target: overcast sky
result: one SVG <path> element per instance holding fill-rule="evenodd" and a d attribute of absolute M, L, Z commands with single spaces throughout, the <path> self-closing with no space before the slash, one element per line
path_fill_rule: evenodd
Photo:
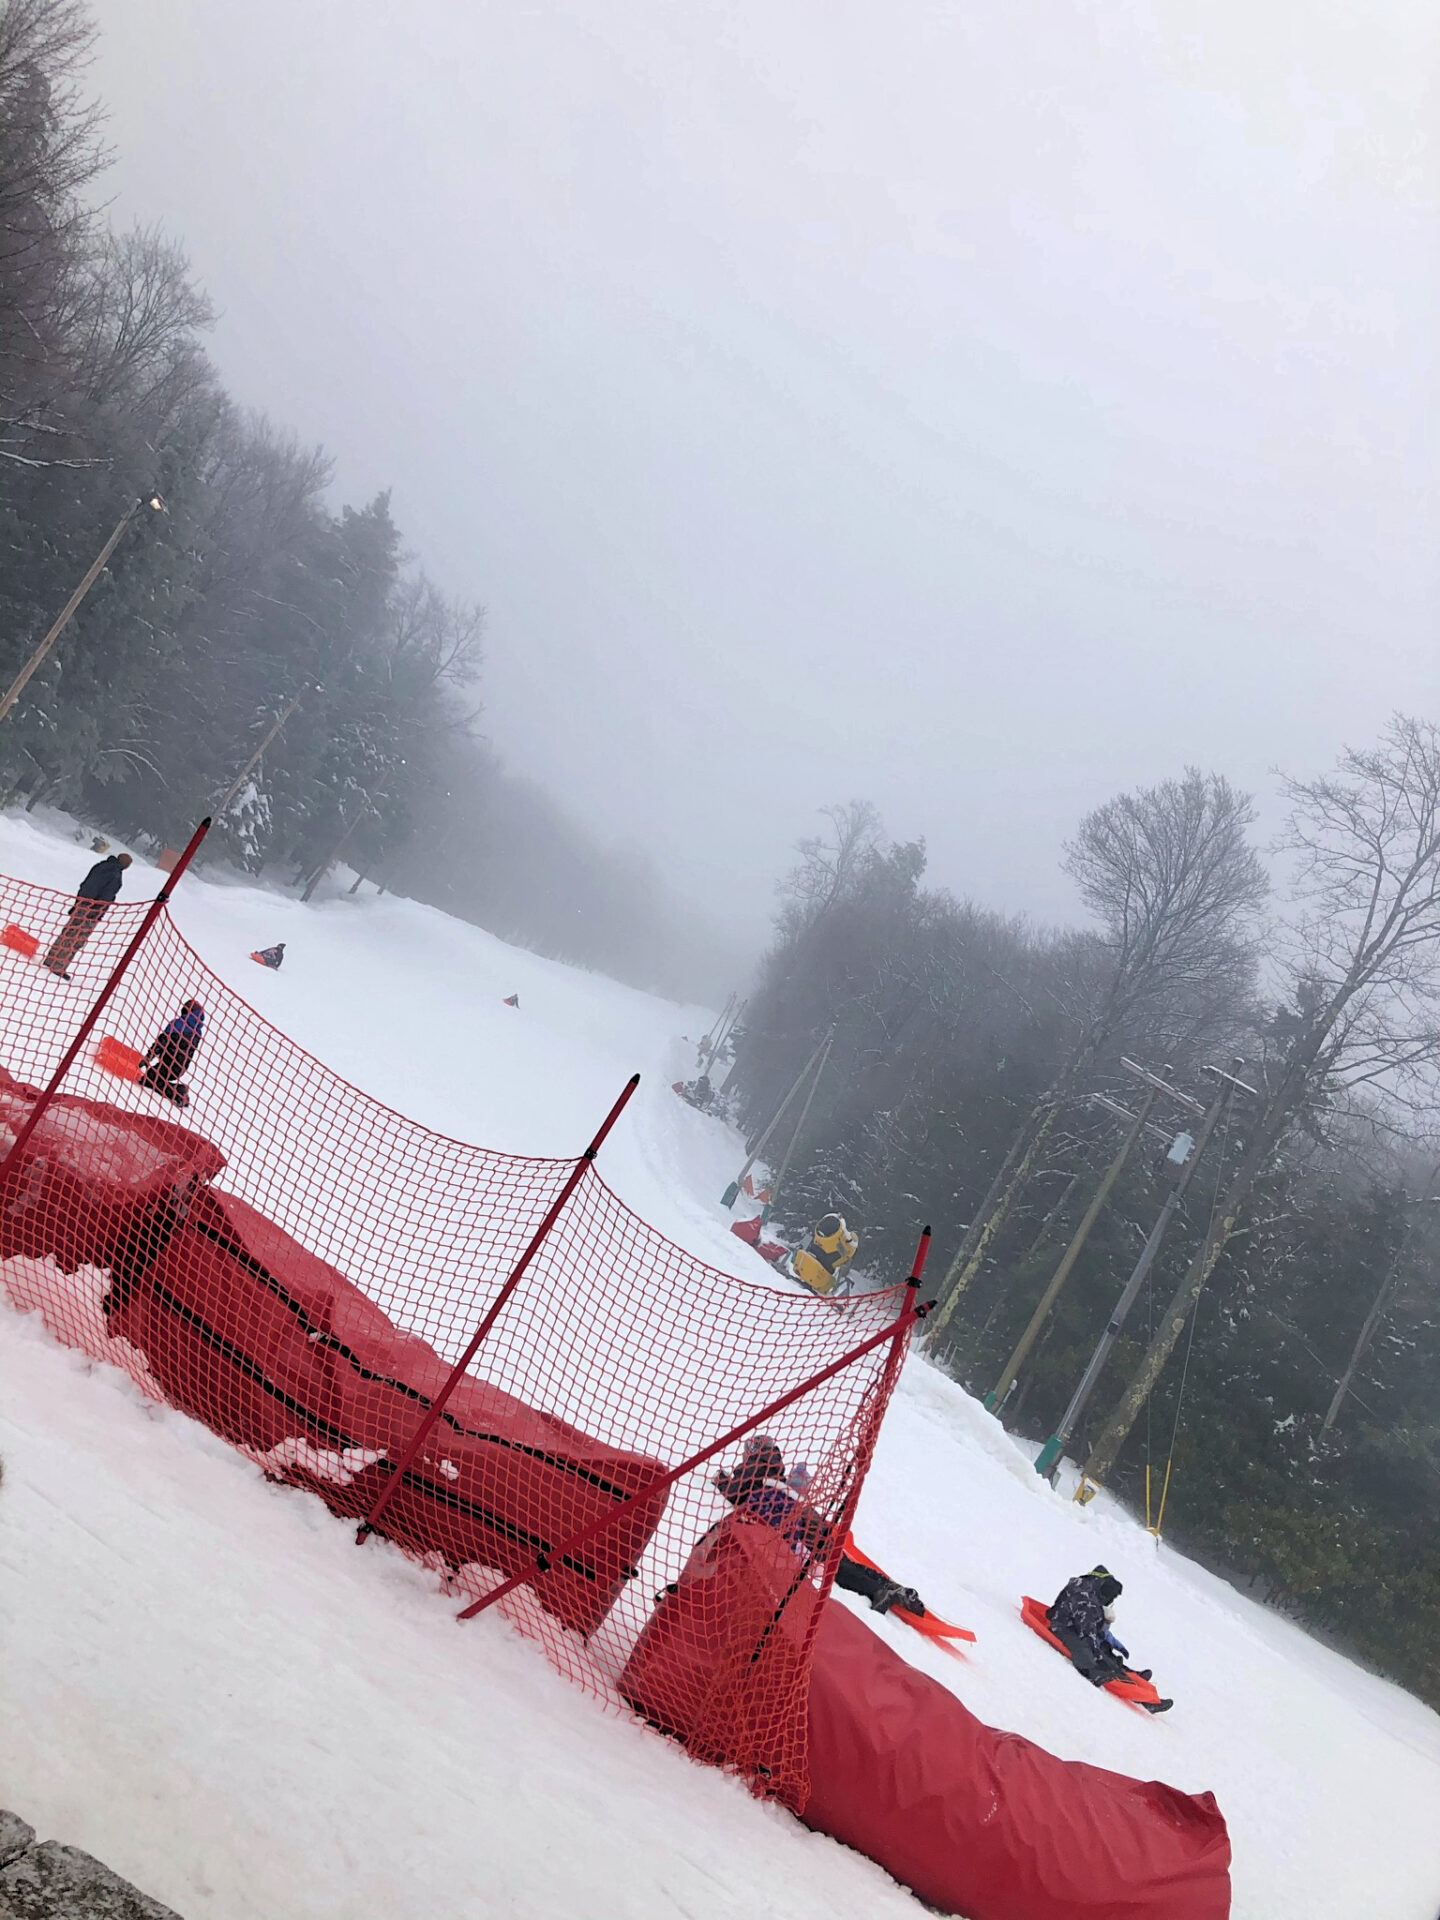
<path fill-rule="evenodd" d="M 223 315 L 212 350 L 234 393 L 335 453 L 341 498 L 393 487 L 396 517 L 432 574 L 489 607 L 488 729 L 505 756 L 612 838 L 643 844 L 685 892 L 758 929 L 789 847 L 829 799 L 874 798 L 896 837 L 927 836 L 934 879 L 997 907 L 1073 917 L 1058 848 L 1080 813 L 1112 792 L 1198 762 L 1268 792 L 1270 767 L 1309 771 L 1377 732 L 1392 708 L 1437 709 L 1437 353 L 1440 349 L 1440 7 L 1414 0 L 594 0 L 96 0 L 104 35 L 95 83 L 110 105 L 117 219 L 158 221 L 183 242 Z"/>

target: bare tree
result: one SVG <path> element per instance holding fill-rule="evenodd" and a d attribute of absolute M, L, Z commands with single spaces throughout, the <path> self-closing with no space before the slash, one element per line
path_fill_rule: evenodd
<path fill-rule="evenodd" d="M 104 234 L 89 248 L 71 278 L 59 322 L 66 334 L 76 388 L 93 402 L 118 401 L 144 416 L 153 430 L 162 430 L 193 386 L 203 358 L 195 336 L 215 323 L 214 305 L 191 281 L 189 261 L 182 247 L 166 240 L 157 228 L 136 228 L 123 235 Z"/>
<path fill-rule="evenodd" d="M 92 51 L 96 31 L 82 0 L 8 0 L 0 9 L 0 460 L 25 468 L 86 463 L 67 457 L 64 420 L 52 418 L 52 402 L 68 383 L 69 355 L 62 317 L 67 286 L 91 234 L 94 218 L 82 192 L 106 163 L 99 137 L 99 112 L 83 98 L 80 81 Z"/>
<path fill-rule="evenodd" d="M 869 856 L 878 850 L 884 826 L 876 808 L 868 801 L 858 799 L 828 806 L 820 811 L 829 824 L 828 833 L 803 839 L 796 845 L 800 861 L 781 883 L 782 903 L 779 922 L 782 938 L 792 938 L 816 924 L 851 891 Z"/>
<path fill-rule="evenodd" d="M 1281 1021 L 1289 1037 L 1232 1175 L 1215 1205 L 1212 1221 L 1143 1359 L 1085 1464 L 1093 1478 L 1108 1474 L 1236 1226 L 1255 1184 L 1300 1115 L 1319 1101 L 1361 1092 L 1402 1106 L 1430 1102 L 1440 1025 L 1440 732 L 1428 722 L 1397 716 L 1377 748 L 1344 753 L 1336 775 L 1311 782 L 1284 782 L 1292 808 L 1282 846 L 1297 860 L 1296 909 L 1288 929 L 1291 1004 Z"/>
<path fill-rule="evenodd" d="M 1227 1005 L 1247 992 L 1254 969 L 1253 917 L 1269 891 L 1266 873 L 1246 837 L 1254 818 L 1252 802 L 1220 776 L 1189 768 L 1181 778 L 1118 796 L 1084 818 L 1063 862 L 1101 926 L 1097 946 L 1103 963 L 1093 976 L 1090 1003 L 1073 1009 L 1078 1035 L 1059 1073 L 1027 1117 L 960 1244 L 942 1283 L 940 1307 L 932 1320 L 932 1337 L 946 1325 L 1032 1175 L 1063 1105 L 1103 1050 L 1132 1022 L 1143 1018 L 1172 997 Z"/>

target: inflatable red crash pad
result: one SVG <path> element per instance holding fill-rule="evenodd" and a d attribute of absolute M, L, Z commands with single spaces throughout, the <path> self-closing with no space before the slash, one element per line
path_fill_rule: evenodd
<path fill-rule="evenodd" d="M 7 1161 L 0 1182 L 0 1258 L 52 1256 L 63 1271 L 72 1272 L 84 1264 L 110 1268 L 145 1234 L 154 1209 L 206 1185 L 225 1166 L 225 1158 L 205 1137 L 157 1116 L 129 1114 L 104 1102 L 61 1093 L 51 1102 L 16 1161 Z M 39 1092 L 0 1069 L 0 1143 L 15 1135 L 28 1117 Z"/>
<path fill-rule="evenodd" d="M 940 1684 L 913 1669 L 856 1617 L 832 1600 L 824 1607 L 815 1644 L 808 1715 L 810 1796 L 802 1815 L 808 1825 L 866 1853 L 933 1907 L 972 1920 L 1225 1920 L 1230 1912 L 1230 1846 L 1224 1822 L 1212 1795 L 1189 1795 L 1161 1782 L 1142 1782 L 1082 1763 L 1062 1761 L 1022 1737 L 989 1728 Z"/>
<path fill-rule="evenodd" d="M 158 1216 L 130 1259 L 117 1262 L 105 1308 L 109 1331 L 139 1348 L 169 1400 L 258 1457 L 273 1477 L 312 1488 L 337 1514 L 366 1516 L 451 1369 L 425 1341 L 401 1331 L 346 1278 L 237 1196 L 213 1188 L 167 1219 Z M 428 1443 L 389 1502 L 379 1531 L 422 1554 L 434 1552 L 453 1568 L 472 1563 L 512 1574 L 664 1472 L 661 1461 L 614 1448 L 484 1382 L 468 1377 L 459 1382 Z M 598 1626 L 631 1576 L 665 1506 L 662 1493 L 625 1510 L 618 1521 L 534 1580 L 534 1592 L 547 1611 L 586 1634 Z"/>
<path fill-rule="evenodd" d="M 677 1583 L 664 1595 L 637 1642 L 618 1684 L 622 1696 L 653 1725 L 680 1739 L 697 1759 L 726 1763 L 769 1783 L 769 1790 L 797 1804 L 803 1796 L 804 1682 L 808 1640 L 820 1597 L 802 1560 L 771 1525 L 744 1513 L 730 1513 L 703 1536 L 692 1551 Z"/>

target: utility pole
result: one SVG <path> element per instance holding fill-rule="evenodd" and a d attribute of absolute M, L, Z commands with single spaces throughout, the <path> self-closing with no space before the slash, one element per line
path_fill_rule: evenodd
<path fill-rule="evenodd" d="M 697 1050 L 697 1072 L 707 1073 L 723 1041 L 724 1034 L 728 1031 L 727 1024 L 735 1005 L 736 995 L 732 992 L 727 998 L 724 1008 L 716 1020 L 714 1025 L 702 1038 Z"/>
<path fill-rule="evenodd" d="M 1435 1188 L 1440 1176 L 1440 1163 L 1427 1180 L 1425 1193 L 1410 1203 L 1411 1209 L 1400 1243 L 1354 1345 L 1347 1365 L 1337 1385 L 1321 1427 L 1321 1438 L 1330 1431 L 1350 1390 L 1359 1364 L 1370 1344 L 1401 1271 L 1414 1231 L 1416 1215 L 1413 1209 L 1419 1205 L 1434 1204 L 1437 1198 Z"/>
<path fill-rule="evenodd" d="M 353 833 L 374 809 L 374 802 L 367 802 L 343 831 L 326 857 L 312 873 L 301 895 L 301 903 L 308 903 L 320 881 L 335 862 Z"/>
<path fill-rule="evenodd" d="M 836 1030 L 832 1027 L 828 1034 L 800 1115 L 779 1169 L 770 1187 L 770 1199 L 762 1206 L 761 1225 L 768 1224 L 781 1187 L 800 1137 L 803 1132 L 830 1054 Z"/>
<path fill-rule="evenodd" d="M 1133 1151 L 1149 1121 L 1150 1112 L 1163 1095 L 1202 1115 L 1202 1105 L 1169 1085 L 1174 1069 L 1167 1064 L 1159 1077 L 1126 1058 L 1121 1066 L 1146 1087 L 1138 1112 L 1133 1115 L 1117 1103 L 1096 1095 L 1098 1103 L 1131 1122 L 1116 1156 L 1112 1160 L 999 1380 L 983 1404 L 994 1411 L 1003 1401 L 1030 1352 Z"/>
<path fill-rule="evenodd" d="M 745 1178 L 762 1153 L 798 1094 L 830 1046 L 834 1030 L 832 1026 L 816 1048 L 793 1084 L 773 1117 L 760 1136 L 741 1169 L 722 1195 L 721 1203 L 727 1210 L 733 1207 Z"/>
<path fill-rule="evenodd" d="M 1032 1111 L 1012 1140 L 1009 1149 L 964 1234 L 938 1291 L 939 1305 L 929 1318 L 925 1343 L 927 1349 L 933 1347 L 982 1262 L 989 1242 L 1003 1221 L 1002 1201 L 1006 1209 L 1023 1171 L 1027 1171 L 1054 1121 L 1053 1103 Z M 1039 1137 L 1034 1136 L 1037 1110 L 1041 1115 Z"/>
<path fill-rule="evenodd" d="M 1035 1462 L 1036 1472 L 1047 1477 L 1057 1463 L 1095 1387 L 1127 1317 L 1153 1265 L 1170 1223 L 1184 1198 L 1220 1116 L 1243 1083 L 1211 1066 L 1201 1070 L 1217 1079 L 1217 1090 L 1202 1122 L 1194 1147 L 1174 1188 L 1163 1205 L 1132 1272 L 1056 1430 L 1040 1450 Z"/>
<path fill-rule="evenodd" d="M 45 660 L 74 614 L 98 579 L 130 524 L 144 508 L 158 513 L 165 511 L 163 500 L 156 494 L 138 498 L 127 508 L 52 625 L 43 637 L 0 700 L 0 722 L 7 718 L 29 681 Z"/>
<path fill-rule="evenodd" d="M 231 804 L 262 757 L 299 705 L 310 687 L 304 685 L 274 722 L 257 749 L 238 774 L 215 809 L 216 823 L 222 821 Z M 318 686 L 313 691 L 323 691 Z"/>

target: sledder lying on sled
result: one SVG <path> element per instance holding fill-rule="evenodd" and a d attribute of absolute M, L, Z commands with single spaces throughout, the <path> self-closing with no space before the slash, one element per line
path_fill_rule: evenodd
<path fill-rule="evenodd" d="M 737 1511 L 773 1527 L 801 1561 L 822 1553 L 832 1533 L 829 1523 L 807 1503 L 812 1481 L 809 1466 L 801 1461 L 788 1471 L 781 1450 L 769 1434 L 750 1435 L 738 1465 L 715 1476 L 715 1486 Z M 937 1641 L 974 1640 L 974 1634 L 931 1613 L 913 1588 L 901 1584 L 856 1546 L 852 1535 L 846 1534 L 834 1584 L 867 1600 L 873 1612 L 891 1614 L 924 1635 Z"/>
<path fill-rule="evenodd" d="M 1129 1653 L 1110 1630 L 1114 1602 L 1123 1590 L 1121 1582 L 1103 1566 L 1099 1566 L 1071 1580 L 1049 1608 L 1028 1595 L 1022 1599 L 1021 1614 L 1028 1626 L 1068 1659 L 1091 1684 L 1155 1715 L 1168 1710 L 1174 1702 L 1159 1695 L 1148 1670 L 1131 1670 L 1125 1663 Z"/>

